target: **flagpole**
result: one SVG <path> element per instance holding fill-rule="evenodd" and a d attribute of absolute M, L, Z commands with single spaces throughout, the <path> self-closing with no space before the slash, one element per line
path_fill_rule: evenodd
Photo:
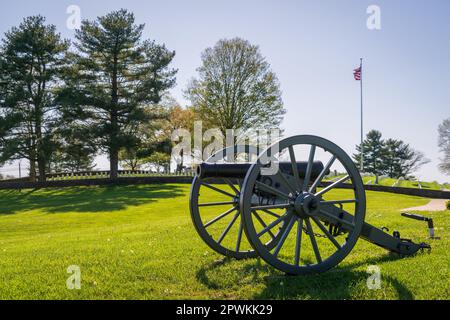
<path fill-rule="evenodd" d="M 363 72 L 362 68 L 363 62 L 363 58 L 361 58 L 360 61 L 360 72 L 361 76 L 360 80 L 361 100 L 361 145 L 361 152 L 360 167 L 360 171 L 363 172 L 364 170 L 364 157 L 363 138 L 364 140 L 363 131 Z"/>

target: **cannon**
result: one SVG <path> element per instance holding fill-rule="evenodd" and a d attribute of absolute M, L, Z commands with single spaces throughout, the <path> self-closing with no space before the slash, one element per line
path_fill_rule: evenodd
<path fill-rule="evenodd" d="M 415 243 L 409 239 L 403 239 L 397 230 L 392 236 L 383 229 L 375 227 L 365 221 L 366 199 L 363 183 L 358 170 L 351 158 L 339 147 L 330 141 L 316 136 L 300 135 L 281 140 L 261 152 L 254 146 L 233 146 L 216 153 L 198 166 L 192 183 L 190 197 L 190 211 L 192 220 L 198 234 L 211 249 L 225 256 L 238 259 L 260 257 L 269 264 L 286 274 L 299 275 L 324 272 L 339 264 L 351 251 L 360 238 L 403 256 L 414 254 L 421 249 L 431 247 L 425 243 Z M 338 174 L 330 177 L 332 170 Z M 239 158 L 247 161 L 238 162 Z"/>

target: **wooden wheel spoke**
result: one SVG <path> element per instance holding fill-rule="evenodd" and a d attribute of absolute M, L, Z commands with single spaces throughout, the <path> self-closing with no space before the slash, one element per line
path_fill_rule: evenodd
<path fill-rule="evenodd" d="M 223 190 L 207 183 L 206 182 L 202 182 L 202 185 L 206 187 L 219 193 L 223 194 L 232 198 L 236 197 L 236 195 L 234 195 Z"/>
<path fill-rule="evenodd" d="M 341 246 L 337 241 L 323 225 L 320 221 L 320 220 L 315 217 L 312 217 L 313 220 L 316 224 L 322 231 L 327 237 L 336 247 L 337 249 L 341 249 Z"/>
<path fill-rule="evenodd" d="M 234 207 L 221 214 L 204 225 L 205 229 L 206 228 L 218 221 L 225 217 L 237 209 L 237 208 L 235 205 Z"/>
<path fill-rule="evenodd" d="M 223 202 L 214 202 L 198 204 L 199 207 L 203 207 L 216 206 L 229 205 L 233 205 L 236 203 L 233 201 L 227 201 Z"/>
<path fill-rule="evenodd" d="M 254 206 L 250 208 L 253 210 L 261 210 L 263 211 L 267 209 L 267 210 L 274 209 L 284 209 L 289 207 L 291 205 L 288 203 L 283 203 L 285 204 L 268 205 L 264 205 Z"/>
<path fill-rule="evenodd" d="M 294 217 L 291 217 L 291 218 L 288 225 L 286 229 L 283 233 L 280 240 L 275 249 L 273 253 L 274 256 L 277 257 L 280 251 L 292 228 L 295 221 Z"/>
<path fill-rule="evenodd" d="M 303 219 L 299 218 L 298 217 L 297 226 L 296 247 L 295 250 L 295 262 L 294 262 L 296 266 L 299 266 L 300 260 L 301 249 L 301 245 L 303 229 Z"/>
<path fill-rule="evenodd" d="M 308 232 L 315 256 L 318 263 L 321 263 L 322 261 L 322 260 L 318 246 L 316 240 L 313 230 L 313 229 L 309 220 L 309 218 L 308 217 L 305 221 Z"/>
<path fill-rule="evenodd" d="M 262 211 L 276 218 L 278 218 L 282 216 L 280 215 L 279 215 L 269 210 L 265 209 L 259 209 Z"/>
<path fill-rule="evenodd" d="M 236 252 L 239 252 L 240 250 L 242 238 L 243 232 L 243 221 L 241 216 L 240 224 L 239 228 L 237 241 L 236 246 Z"/>
<path fill-rule="evenodd" d="M 289 152 L 291 163 L 292 168 L 294 176 L 295 179 L 294 179 L 297 186 L 298 190 L 301 190 L 300 181 L 297 164 L 295 154 L 295 150 L 294 152 L 293 146 L 289 146 Z"/>
<path fill-rule="evenodd" d="M 355 199 L 348 199 L 344 200 L 332 200 L 326 201 L 328 200 L 322 201 L 319 202 L 322 204 L 332 204 L 330 205 L 338 204 L 353 203 L 357 203 L 357 200 Z"/>
<path fill-rule="evenodd" d="M 314 195 L 318 197 L 328 192 L 332 189 L 336 187 L 340 184 L 350 179 L 350 177 L 351 176 L 347 175 L 335 182 L 323 189 L 319 192 Z"/>
<path fill-rule="evenodd" d="M 256 211 L 252 211 L 256 218 L 262 226 L 263 228 L 267 228 L 267 225 L 259 215 Z M 276 238 L 275 237 L 275 236 L 270 229 L 269 231 L 268 229 L 268 232 L 272 239 Z"/>
<path fill-rule="evenodd" d="M 303 191 L 306 191 L 310 180 L 313 167 L 313 163 L 316 149 L 316 145 L 312 145 L 310 151 L 307 167 L 304 180 Z"/>
<path fill-rule="evenodd" d="M 288 217 L 288 213 L 285 213 L 285 214 L 276 220 L 271 223 L 265 228 L 260 232 L 257 235 L 258 239 L 259 238 L 273 228 L 283 221 Z"/>
<path fill-rule="evenodd" d="M 309 190 L 309 192 L 314 192 L 314 191 L 323 179 L 326 174 L 333 164 L 337 158 L 335 155 L 333 155 L 319 175 L 311 186 Z"/>
<path fill-rule="evenodd" d="M 224 179 L 225 181 L 236 194 L 237 195 L 239 195 L 240 192 L 239 191 L 234 185 L 230 179 L 226 179 L 226 178 Z"/>
<path fill-rule="evenodd" d="M 219 238 L 217 242 L 220 244 L 221 244 L 225 237 L 228 233 L 235 222 L 239 216 L 239 212 L 237 212 L 237 213 L 233 218 L 224 231 Z"/>

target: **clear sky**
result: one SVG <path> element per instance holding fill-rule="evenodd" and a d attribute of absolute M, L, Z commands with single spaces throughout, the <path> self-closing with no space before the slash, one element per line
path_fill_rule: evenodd
<path fill-rule="evenodd" d="M 400 138 L 426 154 L 432 161 L 421 169 L 417 176 L 424 180 L 449 181 L 450 177 L 443 176 L 437 169 L 439 155 L 437 145 L 437 128 L 444 118 L 450 117 L 450 0 L 418 1 L 366 1 L 362 0 L 332 1 L 197 0 L 161 1 L 144 0 L 113 1 L 2 0 L 0 6 L 0 30 L 2 34 L 27 16 L 39 13 L 47 17 L 47 22 L 56 25 L 64 37 L 72 39 L 74 32 L 66 27 L 68 5 L 79 5 L 83 19 L 92 19 L 115 9 L 126 8 L 136 13 L 137 22 L 146 24 L 145 37 L 157 40 L 176 52 L 173 66 L 179 69 L 177 85 L 172 94 L 184 105 L 183 92 L 189 79 L 194 76 L 199 65 L 201 52 L 221 38 L 242 37 L 258 45 L 280 80 L 287 114 L 282 125 L 287 135 L 302 134 L 316 134 L 332 140 L 351 154 L 359 140 L 359 83 L 353 79 L 352 71 L 359 63 L 360 56 L 365 60 L 364 77 L 365 129 L 379 129 L 385 137 Z M 368 30 L 366 23 L 369 16 L 366 12 L 368 5 L 377 5 L 381 10 L 381 30 Z M 105 161 L 101 160 L 100 167 L 106 168 Z"/>

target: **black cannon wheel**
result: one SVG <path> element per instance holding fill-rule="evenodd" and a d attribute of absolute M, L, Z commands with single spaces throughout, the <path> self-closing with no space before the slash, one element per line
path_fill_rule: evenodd
<path fill-rule="evenodd" d="M 288 274 L 298 275 L 323 272 L 337 265 L 350 253 L 359 238 L 365 218 L 365 193 L 361 177 L 351 158 L 340 148 L 328 140 L 315 136 L 303 135 L 285 139 L 270 147 L 260 155 L 257 161 L 249 170 L 242 186 L 241 207 L 245 232 L 253 248 L 270 265 Z M 281 192 L 265 184 L 261 176 L 262 170 L 268 168 L 268 164 L 279 161 L 280 157 L 289 157 L 292 164 L 296 163 L 298 148 L 303 148 L 308 165 L 303 179 L 293 164 L 291 173 L 293 177 L 279 169 L 276 174 L 289 192 Z M 277 209 L 283 212 L 278 219 L 265 228 L 258 227 L 254 212 Z M 269 248 L 262 243 L 261 236 L 277 227 L 280 222 L 287 225 L 280 239 L 275 247 Z M 255 205 L 251 199 L 255 189 L 271 193 L 278 199 L 275 205 Z M 316 177 L 311 177 L 312 164 L 318 152 L 327 161 L 322 172 Z M 324 178 L 332 167 L 337 166 L 346 173 L 339 175 L 333 180 L 324 184 Z M 352 182 L 345 185 L 346 189 L 338 188 L 343 182 Z M 270 161 L 265 165 L 263 160 L 270 156 Z"/>
<path fill-rule="evenodd" d="M 200 179 L 197 175 L 192 182 L 190 197 L 190 212 L 193 223 L 197 232 L 205 243 L 213 250 L 225 256 L 240 259 L 257 257 L 256 253 L 248 242 L 244 233 L 240 207 L 240 195 L 243 179 L 211 178 Z M 281 236 L 281 229 L 286 226 L 283 222 L 278 231 L 270 231 L 270 238 L 266 239 L 265 245 L 272 248 Z M 234 154 L 242 153 L 257 156 L 257 149 L 253 147 L 243 146 L 234 146 Z M 221 161 L 225 161 L 227 149 L 217 152 L 205 162 L 212 163 Z M 258 223 L 265 226 L 275 219 L 270 213 L 264 213 L 258 216 Z M 202 199 L 201 194 L 207 194 Z"/>

